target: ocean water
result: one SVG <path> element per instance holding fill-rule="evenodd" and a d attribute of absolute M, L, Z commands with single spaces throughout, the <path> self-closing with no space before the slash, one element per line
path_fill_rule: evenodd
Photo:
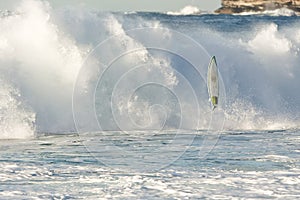
<path fill-rule="evenodd" d="M 87 10 L 79 6 L 54 9 L 45 1 L 24 0 L 11 11 L 1 11 L 0 20 L 0 199 L 196 199 L 200 198 L 217 199 L 249 199 L 276 198 L 294 199 L 299 198 L 300 169 L 299 165 L 300 119 L 300 17 L 294 16 L 246 15 L 217 15 L 211 14 L 189 15 L 141 12 L 102 12 L 95 10 Z M 220 101 L 217 109 L 212 111 L 207 92 L 206 82 L 207 67 L 213 54 L 217 59 L 220 81 Z"/>

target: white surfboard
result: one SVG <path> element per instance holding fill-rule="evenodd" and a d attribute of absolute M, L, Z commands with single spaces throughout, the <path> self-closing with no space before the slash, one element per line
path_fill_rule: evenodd
<path fill-rule="evenodd" d="M 217 108 L 219 100 L 219 80 L 218 73 L 217 64 L 215 56 L 213 56 L 208 67 L 207 79 L 207 83 L 209 98 L 213 108 L 213 111 L 216 107 Z"/>

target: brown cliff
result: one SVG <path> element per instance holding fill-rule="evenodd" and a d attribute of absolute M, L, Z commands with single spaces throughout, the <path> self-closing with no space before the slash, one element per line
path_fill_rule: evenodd
<path fill-rule="evenodd" d="M 300 12 L 300 0 L 222 0 L 222 7 L 215 11 L 216 13 L 225 14 L 230 14 L 246 12 L 262 12 L 268 10 L 273 10 L 281 8 L 287 8 L 294 11 L 299 14 Z"/>

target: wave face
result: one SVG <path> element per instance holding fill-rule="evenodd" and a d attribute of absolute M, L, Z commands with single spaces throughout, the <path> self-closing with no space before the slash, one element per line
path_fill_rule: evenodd
<path fill-rule="evenodd" d="M 219 110 L 222 114 L 221 120 L 225 120 L 224 129 L 276 129 L 299 128 L 300 98 L 299 88 L 300 84 L 300 17 L 240 16 L 214 15 L 186 16 L 173 16 L 156 13 L 112 13 L 83 10 L 79 7 L 54 10 L 45 2 L 30 0 L 23 2 L 12 12 L 2 14 L 0 20 L 0 43 L 1 97 L 0 101 L 1 109 L 0 138 L 21 138 L 34 136 L 34 132 L 45 132 L 60 133 L 78 131 L 160 129 L 207 129 L 211 124 L 212 115 L 206 87 L 206 69 L 211 55 L 216 55 L 222 80 L 221 103 Z"/>

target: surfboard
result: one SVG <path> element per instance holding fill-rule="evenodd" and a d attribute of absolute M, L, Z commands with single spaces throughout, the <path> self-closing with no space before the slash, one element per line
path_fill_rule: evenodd
<path fill-rule="evenodd" d="M 217 109 L 219 98 L 219 81 L 217 64 L 215 56 L 213 56 L 210 61 L 210 63 L 208 67 L 207 78 L 207 85 L 209 97 L 212 107 L 213 111 L 216 107 Z"/>

